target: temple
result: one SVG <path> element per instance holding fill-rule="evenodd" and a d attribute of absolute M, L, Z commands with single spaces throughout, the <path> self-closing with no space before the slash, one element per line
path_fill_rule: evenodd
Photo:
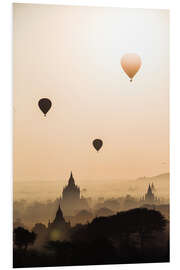
<path fill-rule="evenodd" d="M 49 220 L 48 227 L 49 239 L 54 241 L 59 240 L 63 240 L 67 238 L 68 232 L 70 228 L 70 223 L 65 221 L 62 211 L 59 204 L 59 206 L 58 209 L 56 213 L 56 215 L 52 223 Z"/>
<path fill-rule="evenodd" d="M 63 212 L 66 216 L 70 216 L 75 214 L 78 211 L 83 209 L 87 209 L 89 208 L 88 205 L 87 200 L 81 196 L 80 195 L 80 189 L 75 183 L 75 181 L 72 173 L 71 171 L 70 177 L 68 181 L 68 184 L 63 188 L 62 197 L 60 200 Z"/>
<path fill-rule="evenodd" d="M 151 185 L 149 183 L 148 189 L 145 195 L 141 200 L 141 202 L 150 204 L 155 203 L 159 203 L 159 199 L 155 196 L 153 192 L 155 189 L 153 182 Z"/>
<path fill-rule="evenodd" d="M 72 173 L 72 171 L 69 179 L 68 184 L 68 185 L 64 187 L 62 194 L 62 200 L 65 202 L 72 201 L 70 202 L 75 203 L 80 200 L 80 188 L 76 185 L 75 184 L 74 178 Z"/>
<path fill-rule="evenodd" d="M 63 240 L 68 238 L 69 231 L 71 227 L 70 222 L 66 222 L 63 213 L 65 213 L 66 219 L 67 220 L 70 216 L 74 216 L 76 212 L 83 209 L 87 209 L 89 207 L 86 199 L 82 197 L 80 197 L 80 188 L 75 184 L 75 180 L 71 171 L 70 177 L 68 181 L 68 184 L 63 188 L 62 197 L 61 199 L 60 197 L 60 203 L 57 210 L 55 217 L 53 221 L 48 223 L 48 236 L 49 240 L 53 240 L 54 241 L 59 240 L 63 241 Z"/>

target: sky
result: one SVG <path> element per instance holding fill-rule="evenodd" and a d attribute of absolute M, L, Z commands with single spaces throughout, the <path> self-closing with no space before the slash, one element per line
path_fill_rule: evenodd
<path fill-rule="evenodd" d="M 72 170 L 78 184 L 88 187 L 88 183 L 103 185 L 115 179 L 132 179 L 144 176 L 153 176 L 169 171 L 169 12 L 165 10 L 127 9 L 117 8 L 59 6 L 51 5 L 13 4 L 13 71 L 14 107 L 14 181 L 58 181 L 64 185 L 67 181 Z M 142 66 L 131 83 L 119 64 L 124 53 L 137 53 L 141 58 Z M 52 107 L 45 118 L 38 106 L 38 100 L 45 97 L 51 99 Z M 103 139 L 103 146 L 98 153 L 93 147 L 91 142 L 96 138 Z"/>

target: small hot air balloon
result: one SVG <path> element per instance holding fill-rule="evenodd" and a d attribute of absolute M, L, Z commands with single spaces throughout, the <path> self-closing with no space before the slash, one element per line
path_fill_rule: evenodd
<path fill-rule="evenodd" d="M 44 114 L 45 118 L 48 111 L 49 111 L 52 105 L 51 100 L 50 100 L 47 98 L 43 98 L 39 100 L 38 105 L 40 109 Z"/>
<path fill-rule="evenodd" d="M 125 54 L 122 58 L 121 61 L 121 65 L 124 71 L 128 76 L 129 77 L 131 82 L 132 82 L 132 80 L 136 73 L 137 73 L 141 66 L 141 60 L 140 56 L 136 55 L 138 54 L 132 53 L 127 53 L 129 54 Z"/>
<path fill-rule="evenodd" d="M 103 144 L 103 141 L 100 139 L 95 139 L 94 141 L 93 139 L 93 144 L 94 148 L 98 151 L 100 150 Z"/>

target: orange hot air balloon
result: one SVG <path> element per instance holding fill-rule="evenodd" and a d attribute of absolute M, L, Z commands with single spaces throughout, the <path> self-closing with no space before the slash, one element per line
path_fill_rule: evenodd
<path fill-rule="evenodd" d="M 129 54 L 125 54 L 122 58 L 121 61 L 121 65 L 124 71 L 128 76 L 129 77 L 131 82 L 132 82 L 132 80 L 136 73 L 137 73 L 141 66 L 141 60 L 140 56 L 136 55 L 138 54 L 132 53 L 127 53 Z"/>

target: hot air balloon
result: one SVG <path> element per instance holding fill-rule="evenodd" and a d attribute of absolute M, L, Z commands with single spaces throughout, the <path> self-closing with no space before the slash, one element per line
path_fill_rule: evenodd
<path fill-rule="evenodd" d="M 141 66 L 141 60 L 140 56 L 136 55 L 138 54 L 132 53 L 127 53 L 129 54 L 125 54 L 122 58 L 121 61 L 121 65 L 124 71 L 128 76 L 129 77 L 131 82 L 132 82 L 132 80 L 136 73 L 137 73 Z"/>
<path fill-rule="evenodd" d="M 95 139 L 94 141 L 93 139 L 93 144 L 94 148 L 98 151 L 100 150 L 103 144 L 103 141 L 100 139 Z"/>
<path fill-rule="evenodd" d="M 50 100 L 47 98 L 43 98 L 39 100 L 38 105 L 40 109 L 44 114 L 45 118 L 48 111 L 49 111 L 52 105 L 51 100 Z"/>

